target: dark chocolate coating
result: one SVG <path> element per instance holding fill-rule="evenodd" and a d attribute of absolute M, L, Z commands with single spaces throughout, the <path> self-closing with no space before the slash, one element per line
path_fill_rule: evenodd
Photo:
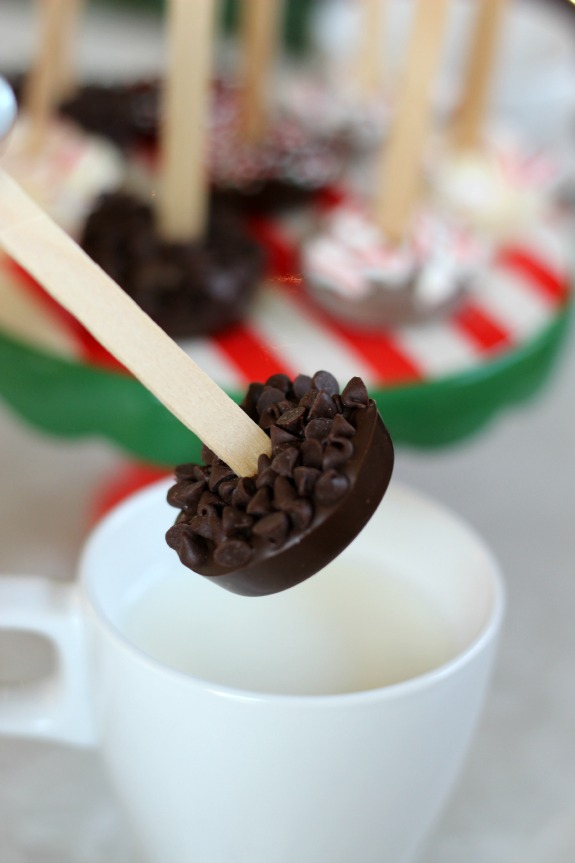
<path fill-rule="evenodd" d="M 98 264 L 172 337 L 182 338 L 218 332 L 239 321 L 246 315 L 250 302 L 263 274 L 264 250 L 248 235 L 238 214 L 222 205 L 211 206 L 205 237 L 200 240 L 188 243 L 166 243 L 157 235 L 151 206 L 127 194 L 118 192 L 102 196 L 97 202 L 85 225 L 80 244 L 90 257 Z"/>
<path fill-rule="evenodd" d="M 252 385 L 244 402 L 244 409 L 265 427 L 274 408 L 280 406 L 269 428 L 272 439 L 272 460 L 262 457 L 257 476 L 240 481 L 246 488 L 245 496 L 236 491 L 238 478 L 216 458 L 210 468 L 194 465 L 180 466 L 176 471 L 179 481 L 168 493 L 168 501 L 183 510 L 166 537 L 185 565 L 227 590 L 246 596 L 268 595 L 296 585 L 326 566 L 355 538 L 376 510 L 390 482 L 394 460 L 393 444 L 376 408 L 359 379 L 353 379 L 341 395 L 330 392 L 330 375 L 322 381 L 328 390 L 317 390 L 325 373 L 317 373 L 310 388 L 293 404 L 297 380 L 287 389 L 279 379 L 276 386 Z"/>
<path fill-rule="evenodd" d="M 300 583 L 327 565 L 355 538 L 373 514 L 386 490 L 390 479 L 393 461 L 393 451 L 390 438 L 373 402 L 359 418 L 356 437 L 357 455 L 351 459 L 345 470 L 351 486 L 344 498 L 331 506 L 318 506 L 314 520 L 306 530 L 293 536 L 277 551 L 269 545 L 258 548 L 255 560 L 237 571 L 205 574 L 210 580 L 231 591 L 245 596 L 257 596 L 279 592 Z"/>
<path fill-rule="evenodd" d="M 155 144 L 157 140 L 158 119 L 160 104 L 160 91 L 158 79 L 146 79 L 121 83 L 98 83 L 94 82 L 83 85 L 71 96 L 63 100 L 58 106 L 58 112 L 90 133 L 108 138 L 121 148 L 127 149 L 144 144 Z M 19 102 L 22 98 L 26 76 L 22 73 L 12 73 L 6 76 L 10 82 Z"/>
<path fill-rule="evenodd" d="M 318 191 L 316 187 L 299 185 L 273 178 L 265 179 L 261 182 L 250 187 L 238 189 L 213 187 L 216 200 L 221 200 L 249 216 L 263 216 L 282 212 L 303 207 L 310 204 Z"/>

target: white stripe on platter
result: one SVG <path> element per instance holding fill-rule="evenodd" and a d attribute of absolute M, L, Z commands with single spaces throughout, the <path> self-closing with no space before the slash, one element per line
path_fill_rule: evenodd
<path fill-rule="evenodd" d="M 477 365 L 480 353 L 466 337 L 446 321 L 427 322 L 424 326 L 411 325 L 398 328 L 395 333 L 395 341 L 401 350 L 421 367 L 428 378 L 435 378 L 460 372 Z"/>
<path fill-rule="evenodd" d="M 524 341 L 537 333 L 554 315 L 556 310 L 543 295 L 525 285 L 524 279 L 510 271 L 500 269 L 492 272 L 478 294 L 478 304 L 482 310 L 510 334 L 514 342 Z"/>
<path fill-rule="evenodd" d="M 368 388 L 377 382 L 375 373 L 361 356 L 309 314 L 304 314 L 298 304 L 285 293 L 276 289 L 262 292 L 251 314 L 251 324 L 263 342 L 268 344 L 277 355 L 284 359 L 287 366 L 300 373 L 312 374 L 321 369 L 327 369 L 344 385 L 353 376 L 360 376 Z"/>
<path fill-rule="evenodd" d="M 206 374 L 216 381 L 223 389 L 242 392 L 245 388 L 246 383 L 240 371 L 226 356 L 218 347 L 217 342 L 207 338 L 183 339 L 179 343 L 182 348 Z"/>

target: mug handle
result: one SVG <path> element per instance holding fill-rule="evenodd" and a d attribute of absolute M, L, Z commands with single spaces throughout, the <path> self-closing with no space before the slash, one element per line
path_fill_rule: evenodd
<path fill-rule="evenodd" d="M 57 741 L 80 746 L 95 745 L 95 734 L 89 690 L 85 635 L 77 586 L 32 576 L 0 576 L 0 630 L 36 633 L 48 639 L 56 648 L 57 664 L 55 671 L 46 678 L 21 687 L 1 687 L 0 692 L 0 734 Z"/>

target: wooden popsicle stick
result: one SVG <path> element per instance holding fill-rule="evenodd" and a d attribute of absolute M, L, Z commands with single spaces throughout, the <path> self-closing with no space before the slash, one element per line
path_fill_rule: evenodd
<path fill-rule="evenodd" d="M 355 64 L 355 75 L 360 93 L 365 99 L 371 99 L 381 90 L 383 83 L 383 66 L 382 27 L 384 16 L 385 0 L 359 0 L 360 14 L 359 36 Z"/>
<path fill-rule="evenodd" d="M 36 5 L 39 34 L 39 42 L 34 63 L 25 81 L 23 99 L 23 110 L 29 118 L 29 129 L 25 148 L 30 152 L 35 153 L 40 151 L 46 136 L 49 123 L 53 115 L 59 96 L 61 44 L 62 31 L 65 26 L 65 19 L 67 7 L 67 0 L 36 0 Z"/>
<path fill-rule="evenodd" d="M 487 111 L 488 100 L 503 12 L 507 0 L 477 0 L 474 26 L 463 87 L 461 101 L 452 126 L 452 142 L 455 149 L 460 150 L 473 149 L 480 145 Z"/>
<path fill-rule="evenodd" d="M 0 246 L 24 268 L 63 306 L 69 311 L 176 416 L 239 475 L 255 475 L 259 454 L 271 452 L 271 440 L 183 351 L 173 340 L 142 311 L 138 305 L 81 250 L 21 189 L 5 172 L 0 169 Z"/>
<path fill-rule="evenodd" d="M 77 89 L 77 72 L 75 58 L 79 23 L 85 0 L 61 0 L 62 9 L 60 35 L 60 49 L 58 58 L 57 87 L 57 95 L 59 100 L 71 98 Z"/>
<path fill-rule="evenodd" d="M 262 139 L 266 130 L 268 111 L 268 89 L 274 59 L 277 51 L 279 20 L 281 8 L 280 0 L 242 0 L 241 11 L 241 34 L 243 61 L 242 104 L 241 108 L 242 130 L 245 140 L 255 144 Z"/>
<path fill-rule="evenodd" d="M 408 50 L 407 62 L 403 84 L 398 95 L 396 116 L 388 141 L 384 143 L 380 154 L 378 183 L 374 210 L 376 221 L 383 233 L 394 243 L 401 243 L 408 228 L 420 190 L 423 157 L 427 141 L 431 112 L 431 93 L 441 54 L 442 41 L 450 0 L 418 0 Z"/>
<path fill-rule="evenodd" d="M 215 20 L 217 5 L 216 0 L 169 0 L 167 14 L 168 54 L 163 96 L 163 113 L 160 133 L 161 141 L 160 191 L 156 206 L 159 233 L 166 241 L 188 242 L 201 238 L 205 229 L 208 194 L 208 179 L 206 169 L 206 157 L 209 105 Z"/>

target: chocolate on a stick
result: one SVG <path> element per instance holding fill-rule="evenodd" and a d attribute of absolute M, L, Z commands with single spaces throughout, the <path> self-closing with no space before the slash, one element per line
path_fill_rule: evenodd
<path fill-rule="evenodd" d="M 320 372 L 311 379 L 301 376 L 292 382 L 280 375 L 250 389 L 243 411 L 23 192 L 11 178 L 0 170 L 0 245 L 31 274 L 208 446 L 209 471 L 188 477 L 200 483 L 199 490 L 207 495 L 195 512 L 203 521 L 202 533 L 220 530 L 211 516 L 223 495 L 229 495 L 230 510 L 221 509 L 221 530 L 246 531 L 252 538 L 253 555 L 235 535 L 212 555 L 215 566 L 207 575 L 229 590 L 248 595 L 277 592 L 298 583 L 318 571 L 353 539 L 377 507 L 391 476 L 394 448 L 376 409 L 360 381 L 355 379 L 340 393 L 333 377 Z M 180 498 L 188 511 L 192 504 L 186 493 Z M 183 534 L 179 544 L 188 542 Z"/>
<path fill-rule="evenodd" d="M 388 486 L 394 462 L 393 443 L 361 379 L 353 377 L 341 392 L 334 376 L 323 370 L 312 376 L 300 375 L 292 381 L 282 373 L 250 386 L 243 403 L 244 410 L 271 436 L 271 455 L 260 456 L 256 475 L 240 478 L 208 449 L 203 450 L 204 464 L 187 464 L 176 467 L 176 483 L 168 492 L 168 502 L 181 511 L 166 536 L 167 542 L 178 554 L 182 563 L 220 586 L 240 595 L 257 596 L 279 592 L 298 584 L 324 567 L 352 541 L 375 511 Z"/>
<path fill-rule="evenodd" d="M 215 206 L 209 197 L 205 160 L 208 100 L 216 0 L 169 0 L 166 18 L 169 46 L 167 71 L 163 84 L 159 192 L 153 205 L 122 192 L 98 200 L 82 234 L 81 244 L 91 257 L 161 326 L 173 337 L 203 335 L 224 329 L 244 316 L 263 272 L 263 253 L 228 206 Z"/>

